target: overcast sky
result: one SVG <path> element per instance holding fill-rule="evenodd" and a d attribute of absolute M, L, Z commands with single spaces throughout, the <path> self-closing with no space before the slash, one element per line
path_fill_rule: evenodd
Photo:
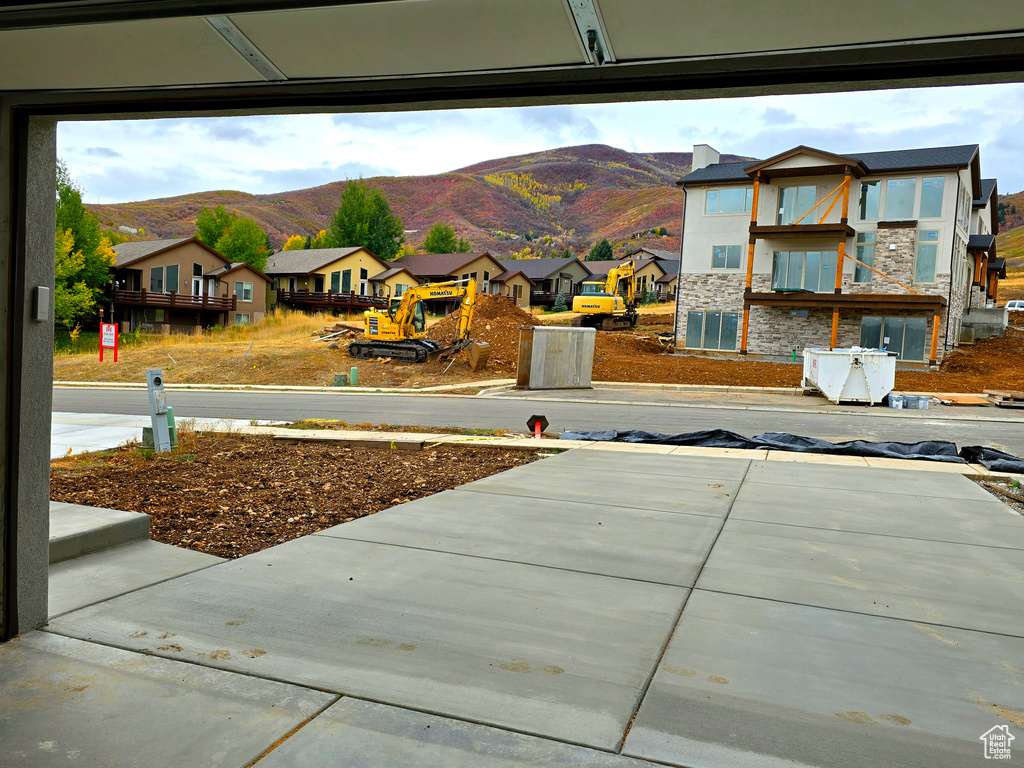
<path fill-rule="evenodd" d="M 216 189 L 269 193 L 305 188 L 341 179 L 385 175 L 427 175 L 452 170 L 484 160 L 570 145 L 600 143 L 637 152 L 689 151 L 694 143 L 709 143 L 721 152 L 764 158 L 802 143 L 838 153 L 980 143 L 983 176 L 996 176 L 1002 193 L 1024 190 L 1024 84 L 771 97 L 425 112 L 61 123 L 58 133 L 58 151 L 85 192 L 85 201 L 109 203 L 148 199 Z"/>

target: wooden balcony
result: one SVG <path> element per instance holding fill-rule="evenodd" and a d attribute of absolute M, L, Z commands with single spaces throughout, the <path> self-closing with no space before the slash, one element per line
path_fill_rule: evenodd
<path fill-rule="evenodd" d="M 278 289 L 277 294 L 278 303 L 296 308 L 313 310 L 320 309 L 336 309 L 345 311 L 360 310 L 375 308 L 387 308 L 389 304 L 389 298 L 350 293 L 312 292 L 307 290 L 291 291 Z"/>
<path fill-rule="evenodd" d="M 780 225 L 750 225 L 749 232 L 752 239 L 804 237 L 824 237 L 833 236 L 841 238 L 852 237 L 856 234 L 855 230 L 845 222 L 823 223 Z"/>
<path fill-rule="evenodd" d="M 118 305 L 150 307 L 163 309 L 204 310 L 223 312 L 233 312 L 236 308 L 236 299 L 234 295 L 226 297 L 208 296 L 195 296 L 188 294 L 153 292 L 144 290 L 138 291 L 133 291 L 122 289 L 114 289 L 114 303 Z"/>

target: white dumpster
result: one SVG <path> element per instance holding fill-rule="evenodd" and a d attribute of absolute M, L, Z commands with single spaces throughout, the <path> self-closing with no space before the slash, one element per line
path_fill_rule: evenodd
<path fill-rule="evenodd" d="M 803 355 L 803 387 L 817 389 L 828 399 L 837 404 L 841 401 L 854 402 L 878 403 L 893 389 L 895 381 L 896 355 L 879 350 L 866 350 L 855 347 L 848 349 L 805 349 Z"/>

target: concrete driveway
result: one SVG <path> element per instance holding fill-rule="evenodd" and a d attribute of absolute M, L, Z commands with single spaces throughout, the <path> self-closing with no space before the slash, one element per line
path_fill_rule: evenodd
<path fill-rule="evenodd" d="M 64 765 L 71 750 L 82 765 L 106 765 L 114 753 L 128 766 L 302 766 L 645 766 L 986 766 L 981 735 L 1003 725 L 1024 744 L 1024 518 L 957 473 L 587 449 L 570 452 L 61 616 L 47 629 L 0 647 L 0 761 L 3 765 Z M 118 720 L 118 731 L 91 732 L 88 723 Z"/>

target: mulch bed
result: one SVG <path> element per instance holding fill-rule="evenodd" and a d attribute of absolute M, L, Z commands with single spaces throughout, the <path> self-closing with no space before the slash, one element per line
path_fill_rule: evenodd
<path fill-rule="evenodd" d="M 274 440 L 268 437 L 208 434 L 183 436 L 177 452 L 148 458 L 136 448 L 124 448 L 114 453 L 55 461 L 51 473 L 51 500 L 151 514 L 151 539 L 227 558 L 235 558 L 457 486 L 533 461 L 536 457 L 528 451 L 438 446 L 420 451 L 341 447 L 332 444 Z"/>

